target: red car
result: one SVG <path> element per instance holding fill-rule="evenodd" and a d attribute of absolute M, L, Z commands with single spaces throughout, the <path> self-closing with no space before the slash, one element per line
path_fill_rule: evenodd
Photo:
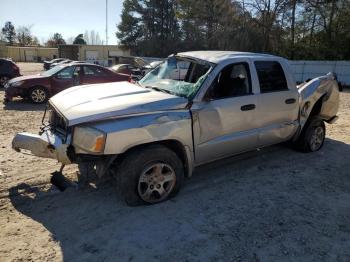
<path fill-rule="evenodd" d="M 129 80 L 129 75 L 116 73 L 111 70 L 98 65 L 96 65 L 85 63 L 73 63 L 75 64 L 60 65 L 40 74 L 36 75 L 18 77 L 11 80 L 5 85 L 5 102 L 11 101 L 15 97 L 29 98 L 34 103 L 43 103 L 50 97 L 63 90 L 73 86 L 100 83 L 127 81 Z"/>

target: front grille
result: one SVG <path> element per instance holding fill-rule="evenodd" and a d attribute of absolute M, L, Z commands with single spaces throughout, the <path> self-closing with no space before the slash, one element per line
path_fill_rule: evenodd
<path fill-rule="evenodd" d="M 67 133 L 67 127 L 65 119 L 58 113 L 53 109 L 50 110 L 50 115 L 49 120 L 50 126 L 53 131 L 56 131 L 60 133 L 65 136 Z"/>

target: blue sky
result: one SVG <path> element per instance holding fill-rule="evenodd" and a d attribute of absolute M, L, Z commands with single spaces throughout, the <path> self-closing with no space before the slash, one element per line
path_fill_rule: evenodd
<path fill-rule="evenodd" d="M 2 28 L 6 21 L 12 21 L 15 27 L 32 25 L 32 31 L 33 35 L 37 36 L 40 42 L 45 41 L 56 32 L 61 33 L 65 39 L 76 36 L 80 33 L 85 33 L 86 30 L 93 30 L 98 31 L 102 40 L 105 40 L 105 0 L 0 0 L 0 27 Z M 120 17 L 123 0 L 108 0 L 108 16 L 109 44 L 117 44 L 118 41 L 115 35 L 116 28 L 116 24 L 120 22 Z"/>

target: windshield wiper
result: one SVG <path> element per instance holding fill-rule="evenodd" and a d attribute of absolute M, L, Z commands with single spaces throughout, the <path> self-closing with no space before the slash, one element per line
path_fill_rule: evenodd
<path fill-rule="evenodd" d="M 166 89 L 159 88 L 159 87 L 150 86 L 146 86 L 144 87 L 148 88 L 158 91 L 169 94 L 173 94 L 174 96 L 174 93 Z"/>

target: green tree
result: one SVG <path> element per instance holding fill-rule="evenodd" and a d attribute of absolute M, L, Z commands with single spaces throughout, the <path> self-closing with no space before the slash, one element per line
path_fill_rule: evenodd
<path fill-rule="evenodd" d="M 7 41 L 8 41 L 9 45 L 13 45 L 14 41 L 15 41 L 16 33 L 14 25 L 9 21 L 7 21 L 2 29 L 2 33 Z"/>
<path fill-rule="evenodd" d="M 155 56 L 165 56 L 177 50 L 181 35 L 180 28 L 175 14 L 176 2 L 175 0 L 125 0 L 123 6 L 121 22 L 117 27 L 118 29 L 116 34 L 119 39 L 121 44 L 131 48 L 135 53 L 144 55 Z"/>
<path fill-rule="evenodd" d="M 86 40 L 85 42 L 83 34 L 80 34 L 74 39 L 73 44 L 86 45 Z"/>
<path fill-rule="evenodd" d="M 233 50 L 245 51 L 264 52 L 280 55 L 294 59 L 350 59 L 350 7 L 349 0 L 200 0 L 124 0 L 122 19 L 116 34 L 121 44 L 131 48 L 137 55 L 156 56 L 164 56 L 179 51 L 206 49 Z"/>
<path fill-rule="evenodd" d="M 123 4 L 123 8 L 121 16 L 121 21 L 119 25 L 117 25 L 117 30 L 116 35 L 122 45 L 124 45 L 135 50 L 138 45 L 138 43 L 142 41 L 143 34 L 143 30 L 141 20 L 142 19 L 134 15 L 140 12 L 141 8 L 137 0 L 125 0 Z"/>
<path fill-rule="evenodd" d="M 178 0 L 179 6 L 177 14 L 182 25 L 182 29 L 184 36 L 184 44 L 192 49 L 220 49 L 239 48 L 239 36 L 240 28 L 238 21 L 242 15 L 242 11 L 238 5 L 229 0 L 204 0 L 196 4 L 196 1 L 192 0 Z"/>

